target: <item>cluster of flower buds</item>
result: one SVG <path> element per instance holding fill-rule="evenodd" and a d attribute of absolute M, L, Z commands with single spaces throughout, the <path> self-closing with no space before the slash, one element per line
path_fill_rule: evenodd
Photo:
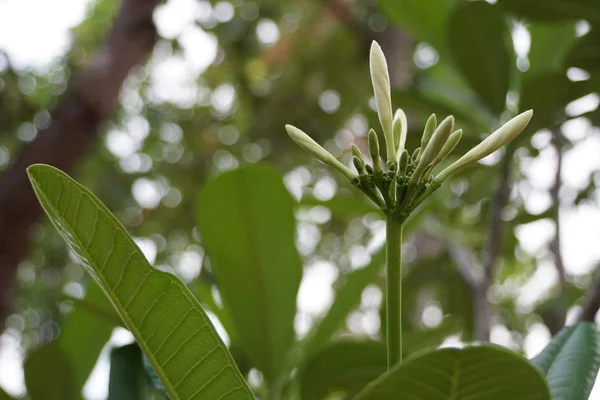
<path fill-rule="evenodd" d="M 462 135 L 462 130 L 454 130 L 454 117 L 446 117 L 438 126 L 435 114 L 430 116 L 425 126 L 420 146 L 410 154 L 405 148 L 407 132 L 407 123 L 405 113 L 399 108 L 393 115 L 392 110 L 390 82 L 386 59 L 379 45 L 373 41 L 370 54 L 370 69 L 378 116 L 383 132 L 386 149 L 386 163 L 382 160 L 377 133 L 372 128 L 368 134 L 368 144 L 372 165 L 368 164 L 357 145 L 352 145 L 353 162 L 357 172 L 353 172 L 301 130 L 291 125 L 286 125 L 287 132 L 298 145 L 324 163 L 333 167 L 345 175 L 388 215 L 404 219 L 428 196 L 439 187 L 449 176 L 468 164 L 474 163 L 492 153 L 512 140 L 525 128 L 532 116 L 532 109 L 513 118 L 456 161 L 434 176 L 434 168 L 444 160 L 457 145 Z"/>

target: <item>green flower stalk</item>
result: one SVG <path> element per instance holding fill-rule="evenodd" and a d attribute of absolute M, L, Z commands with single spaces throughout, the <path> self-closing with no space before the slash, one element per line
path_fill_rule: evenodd
<path fill-rule="evenodd" d="M 401 252 L 403 224 L 414 209 L 439 188 L 450 176 L 466 166 L 475 163 L 510 142 L 526 127 L 532 116 L 532 109 L 513 118 L 452 164 L 434 176 L 434 171 L 455 149 L 463 134 L 461 129 L 454 131 L 454 117 L 448 116 L 438 126 L 436 117 L 433 113 L 426 122 L 419 147 L 410 154 L 405 147 L 407 136 L 407 119 L 404 111 L 398 109 L 392 117 L 391 87 L 386 60 L 378 44 L 373 42 L 370 53 L 370 72 L 379 119 L 384 135 L 386 151 L 380 151 L 379 139 L 374 129 L 368 131 L 368 146 L 372 164 L 368 163 L 358 147 L 352 144 L 353 164 L 359 174 L 353 172 L 301 130 L 286 124 L 286 129 L 292 140 L 319 160 L 343 173 L 355 186 L 366 194 L 382 211 L 386 219 L 386 271 L 387 339 L 388 369 L 402 360 L 401 280 L 402 272 L 402 256 Z M 382 160 L 383 152 L 387 158 Z"/>

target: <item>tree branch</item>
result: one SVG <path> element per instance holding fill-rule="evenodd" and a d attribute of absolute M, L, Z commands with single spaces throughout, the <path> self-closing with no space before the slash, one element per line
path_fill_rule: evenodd
<path fill-rule="evenodd" d="M 447 244 L 449 253 L 458 271 L 466 283 L 471 289 L 474 294 L 482 282 L 481 276 L 476 275 L 477 269 L 472 260 L 472 252 L 457 242 L 449 241 Z"/>
<path fill-rule="evenodd" d="M 557 153 L 555 177 L 553 185 L 550 190 L 550 194 L 552 202 L 552 216 L 555 226 L 555 234 L 553 239 L 550 244 L 550 251 L 552 252 L 559 279 L 560 291 L 559 297 L 561 306 L 553 310 L 553 315 L 551 319 L 554 323 L 549 328 L 553 335 L 559 331 L 564 325 L 566 319 L 567 305 L 562 301 L 562 297 L 565 295 L 568 283 L 561 249 L 561 234 L 560 211 L 560 196 L 562 167 L 563 151 L 565 140 L 559 128 L 553 129 L 553 143 Z"/>
<path fill-rule="evenodd" d="M 70 173 L 78 161 L 82 159 L 91 146 L 103 122 L 109 119 L 118 105 L 118 97 L 122 84 L 132 68 L 144 62 L 157 41 L 157 32 L 152 18 L 153 12 L 160 0 L 123 0 L 120 10 L 108 35 L 104 48 L 98 51 L 90 65 L 79 73 L 67 95 L 52 114 L 52 124 L 40 132 L 36 140 L 24 146 L 15 162 L 4 173 L 0 182 L 0 333 L 3 329 L 5 318 L 11 312 L 17 266 L 26 255 L 29 243 L 28 230 L 40 217 L 41 209 L 30 186 L 25 169 L 33 163 L 47 163 Z"/>
<path fill-rule="evenodd" d="M 585 321 L 594 322 L 596 314 L 600 308 L 600 270 L 597 268 L 595 275 L 594 280 L 590 288 L 589 288 L 582 304 L 582 311 L 578 319 L 580 322 Z"/>
<path fill-rule="evenodd" d="M 501 253 L 503 232 L 502 213 L 508 201 L 510 193 L 510 187 L 509 182 L 511 161 L 514 153 L 514 147 L 509 145 L 501 162 L 499 175 L 496 188 L 491 200 L 490 216 L 488 228 L 488 240 L 486 248 L 484 252 L 484 275 L 482 280 L 474 294 L 475 323 L 474 334 L 474 340 L 488 342 L 490 339 L 490 330 L 492 313 L 491 306 L 487 296 L 492 283 L 498 259 Z"/>

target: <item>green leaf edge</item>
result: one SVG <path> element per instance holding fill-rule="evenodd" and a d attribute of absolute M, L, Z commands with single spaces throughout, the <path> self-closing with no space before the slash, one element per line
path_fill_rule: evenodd
<path fill-rule="evenodd" d="M 167 275 L 179 286 L 186 297 L 193 304 L 197 304 L 197 307 L 205 318 L 210 329 L 225 352 L 228 359 L 234 371 L 236 371 L 241 385 L 246 391 L 249 399 L 254 399 L 252 392 L 240 372 L 231 355 L 216 331 L 212 323 L 194 297 L 176 275 L 166 272 L 158 270 L 150 265 L 145 257 L 126 229 L 122 224 L 113 214 L 92 192 L 59 169 L 49 165 L 43 164 L 33 164 L 27 168 L 27 172 L 29 179 L 36 194 L 40 200 L 43 198 L 44 202 L 40 201 L 42 207 L 49 215 L 48 208 L 56 215 L 60 214 L 46 197 L 44 192 L 38 184 L 35 175 L 37 170 L 42 171 L 48 169 L 67 179 L 86 194 L 99 208 L 105 212 L 107 217 L 120 229 L 126 233 L 126 239 L 143 257 L 146 261 L 146 265 L 156 273 L 160 274 Z M 128 313 L 120 303 L 118 299 L 104 288 L 109 285 L 102 275 L 95 274 L 94 278 L 98 279 L 102 284 L 100 285 L 113 304 L 119 304 L 123 310 L 122 317 L 126 325 L 131 331 L 150 362 L 155 372 L 160 379 L 168 393 L 176 399 L 180 398 L 161 368 L 141 336 L 139 331 L 132 321 Z M 71 238 L 81 244 L 80 248 L 87 254 L 85 248 L 78 238 L 74 236 Z M 61 231 L 55 222 L 54 218 L 49 218 L 53 226 L 60 232 Z M 120 309 L 116 311 L 121 314 Z"/>
<path fill-rule="evenodd" d="M 431 348 L 416 352 L 408 357 L 400 364 L 395 365 L 395 366 L 370 383 L 351 400 L 360 400 L 372 390 L 372 388 L 392 374 L 398 369 L 404 366 L 409 362 L 413 360 L 436 352 L 453 350 L 454 351 L 462 351 L 467 349 L 480 348 L 485 348 L 497 350 L 509 355 L 517 358 L 530 365 L 532 371 L 535 371 L 545 384 L 547 391 L 548 399 L 551 399 L 549 386 L 545 376 L 532 362 L 520 354 L 498 345 L 490 344 L 484 344 L 480 345 L 471 345 L 460 348 L 451 347 L 441 348 Z"/>
<path fill-rule="evenodd" d="M 548 377 L 555 371 L 553 368 L 558 359 L 563 353 L 564 348 L 578 331 L 583 330 L 583 334 L 592 334 L 596 340 L 596 355 L 600 354 L 600 335 L 594 323 L 584 321 L 573 325 L 567 326 L 557 333 L 540 353 L 529 361 L 542 373 L 546 380 L 552 395 L 553 388 L 548 381 Z M 595 379 L 593 379 L 587 383 L 592 385 L 586 388 L 588 392 L 586 396 L 590 394 L 595 384 Z M 596 378 L 598 375 L 598 368 L 596 369 Z M 550 358 L 546 357 L 550 354 Z"/>

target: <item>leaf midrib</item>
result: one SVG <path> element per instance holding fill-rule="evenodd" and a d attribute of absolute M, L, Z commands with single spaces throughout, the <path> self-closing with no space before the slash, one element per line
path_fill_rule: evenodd
<path fill-rule="evenodd" d="M 95 264 L 95 262 L 89 253 L 87 247 L 83 247 L 83 244 L 69 222 L 64 218 L 60 214 L 53 204 L 44 193 L 41 189 L 39 192 L 44 199 L 46 204 L 51 208 L 54 215 L 58 217 L 69 230 L 75 234 L 71 234 L 72 240 L 76 241 L 78 246 L 85 255 L 87 259 L 91 261 Z M 139 344 L 144 350 L 156 371 L 169 393 L 179 399 L 179 397 L 174 390 L 170 381 L 167 377 L 155 358 L 153 353 L 143 339 L 138 340 Z M 124 318 L 129 324 L 129 328 L 133 327 L 133 329 L 141 339 L 140 333 L 133 323 L 132 319 L 127 311 L 116 296 L 110 285 L 103 274 L 99 274 L 94 270 L 95 275 L 102 281 L 103 286 L 111 288 L 111 291 L 106 291 L 112 302 L 119 305 Z M 107 217 L 112 219 L 110 214 L 107 214 Z M 92 202 L 96 203 L 94 199 L 90 198 Z M 82 195 L 87 195 L 86 193 L 82 191 Z M 36 185 L 39 189 L 39 186 L 36 181 Z M 59 177 L 61 183 L 63 179 Z M 125 238 L 129 239 L 128 234 Z"/>
<path fill-rule="evenodd" d="M 128 324 L 128 328 L 132 330 L 140 346 L 143 350 L 169 394 L 176 400 L 182 399 L 177 394 L 172 384 L 157 361 L 153 352 L 152 352 L 124 306 L 116 296 L 113 289 L 105 277 L 103 273 L 98 273 L 94 269 L 94 275 L 103 282 L 103 286 L 111 289 L 105 292 L 114 304 L 118 306 L 119 311 Z M 44 190 L 40 187 L 35 177 L 31 175 L 32 184 L 39 190 L 35 191 L 44 199 L 44 204 L 51 209 L 54 218 L 51 218 L 51 223 L 60 231 L 64 231 L 53 220 L 58 219 L 73 233 L 70 240 L 74 240 L 87 259 L 97 267 L 96 263 L 80 239 L 75 230 L 66 218 L 63 218 L 60 213 L 46 195 Z M 102 213 L 115 224 L 117 230 L 125 233 L 124 238 L 137 252 L 141 252 L 130 236 L 124 229 L 119 221 L 111 213 L 104 210 L 102 204 L 87 193 L 87 189 L 77 182 L 73 180 L 71 183 L 80 189 L 81 196 L 86 196 L 98 207 L 98 211 Z M 192 300 L 190 294 L 184 290 L 181 290 L 187 299 L 191 301 L 192 307 L 197 311 L 199 311 Z M 239 382 L 241 387 L 245 389 L 246 393 L 253 398 L 244 382 Z M 232 362 L 231 357 L 227 351 L 225 352 L 229 357 L 229 367 L 237 368 Z M 62 189 L 62 183 L 66 180 L 56 173 Z M 207 323 L 208 327 L 216 334 L 212 325 Z M 223 348 L 223 344 L 217 340 L 217 345 Z M 163 274 L 163 271 L 155 270 L 156 273 Z M 239 374 L 236 374 L 238 379 L 240 381 Z M 81 202 L 81 197 L 77 203 Z M 168 274 L 168 278 L 172 279 Z"/>
<path fill-rule="evenodd" d="M 235 186 L 239 195 L 235 197 L 237 202 L 242 210 L 242 217 L 244 220 L 242 227 L 249 246 L 250 262 L 251 267 L 254 271 L 255 281 L 259 290 L 259 301 L 262 305 L 264 312 L 259 312 L 259 317 L 262 322 L 262 326 L 266 327 L 265 331 L 263 332 L 267 346 L 265 346 L 267 363 L 269 371 L 265 371 L 269 375 L 275 371 L 271 371 L 274 367 L 273 363 L 274 345 L 272 333 L 272 321 L 269 302 L 267 298 L 266 291 L 267 286 L 264 280 L 264 273 L 256 239 L 257 235 L 253 234 L 251 212 L 251 208 L 248 201 L 239 201 L 245 197 L 252 201 L 251 196 L 244 196 L 249 189 L 247 180 L 239 177 L 239 175 L 235 178 L 237 182 Z M 239 189 L 243 186 L 243 190 Z"/>

